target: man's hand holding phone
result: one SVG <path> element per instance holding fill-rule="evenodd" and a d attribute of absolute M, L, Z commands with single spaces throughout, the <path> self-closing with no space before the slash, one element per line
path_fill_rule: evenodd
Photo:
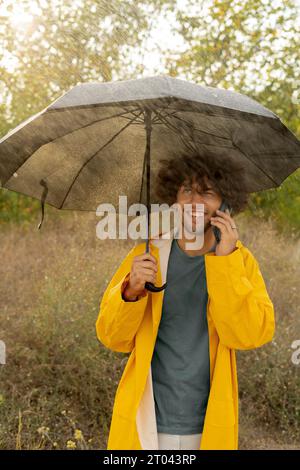
<path fill-rule="evenodd" d="M 239 238 L 239 236 L 236 225 L 233 219 L 229 214 L 229 210 L 227 208 L 225 212 L 217 210 L 217 216 L 211 218 L 211 225 L 218 227 L 221 233 L 221 238 L 219 243 L 217 243 L 215 252 L 217 256 L 223 256 L 231 254 L 236 248 L 236 242 Z"/>

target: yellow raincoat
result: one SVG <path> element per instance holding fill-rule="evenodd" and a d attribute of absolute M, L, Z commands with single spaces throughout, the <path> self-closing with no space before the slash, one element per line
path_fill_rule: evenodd
<path fill-rule="evenodd" d="M 238 240 L 234 251 L 226 256 L 216 256 L 214 251 L 205 254 L 205 262 L 208 294 L 207 313 L 209 340 L 210 368 L 210 390 L 199 450 L 238 450 L 238 386 L 235 351 L 257 348 L 271 341 L 275 331 L 274 307 L 269 297 L 258 263 L 250 251 Z M 133 247 L 121 264 L 108 285 L 101 300 L 100 309 L 96 324 L 97 337 L 106 347 L 114 351 L 130 353 L 116 392 L 107 446 L 108 450 L 158 450 L 158 441 L 152 384 L 151 361 L 161 316 L 164 290 L 158 293 L 152 293 L 148 291 L 135 302 L 125 302 L 121 295 L 128 279 L 133 257 L 145 253 L 145 241 Z M 166 282 L 167 268 L 171 245 L 174 234 L 173 228 L 163 239 L 150 239 L 151 254 L 158 260 L 157 286 Z"/>

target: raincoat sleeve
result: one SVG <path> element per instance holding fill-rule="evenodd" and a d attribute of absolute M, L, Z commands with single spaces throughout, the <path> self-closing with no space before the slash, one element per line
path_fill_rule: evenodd
<path fill-rule="evenodd" d="M 122 294 L 127 284 L 134 255 L 134 247 L 127 255 L 112 278 L 104 293 L 100 304 L 100 308 L 96 324 L 96 330 L 97 338 L 108 348 L 114 351 L 127 353 L 132 351 L 134 347 L 135 337 L 143 318 L 147 303 L 148 297 L 148 292 L 146 288 L 136 301 L 127 301 L 123 299 Z"/>
<path fill-rule="evenodd" d="M 257 261 L 248 249 L 244 247 L 238 247 L 230 254 L 226 256 L 217 256 L 213 253 L 206 257 L 207 286 L 209 297 L 211 315 L 221 343 L 230 348 L 244 350 L 257 348 L 272 340 L 275 330 L 275 324 L 274 307 L 270 299 Z"/>

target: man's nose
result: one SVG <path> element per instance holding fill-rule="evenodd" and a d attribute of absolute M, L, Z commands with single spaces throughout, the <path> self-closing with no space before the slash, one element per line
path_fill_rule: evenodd
<path fill-rule="evenodd" d="M 196 203 L 200 204 L 204 204 L 204 200 L 203 196 L 196 191 L 194 191 L 193 190 L 191 199 L 193 204 L 197 204 Z"/>

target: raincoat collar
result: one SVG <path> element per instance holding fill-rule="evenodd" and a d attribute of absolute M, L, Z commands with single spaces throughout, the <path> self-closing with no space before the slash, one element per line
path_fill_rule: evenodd
<path fill-rule="evenodd" d="M 171 246 L 177 229 L 173 228 L 171 230 L 164 232 L 159 232 L 159 234 L 154 235 L 149 238 L 149 243 L 150 247 L 154 248 L 154 250 L 158 249 L 161 256 L 162 255 L 168 257 L 170 252 Z M 204 257 L 211 256 L 215 256 L 214 249 L 204 254 Z M 236 248 L 240 249 L 243 245 L 239 238 L 236 242 Z M 166 282 L 166 273 L 162 272 L 163 282 Z"/>

